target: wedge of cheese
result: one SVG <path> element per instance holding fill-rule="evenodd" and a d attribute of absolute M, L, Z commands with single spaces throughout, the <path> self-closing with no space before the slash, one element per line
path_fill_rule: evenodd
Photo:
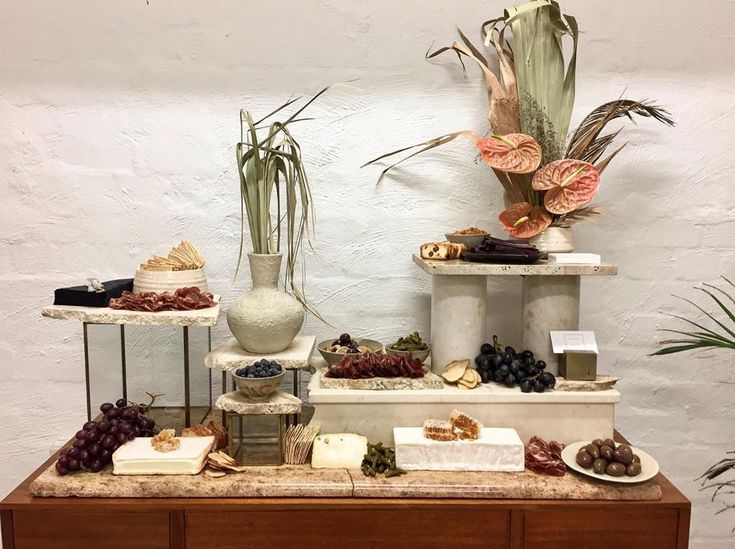
<path fill-rule="evenodd" d="M 359 469 L 367 449 L 368 441 L 366 437 L 355 434 L 344 433 L 340 434 L 327 434 L 317 436 L 313 444 L 312 459 L 312 468 L 327 469 Z"/>
<path fill-rule="evenodd" d="M 113 474 L 118 475 L 194 475 L 199 473 L 204 467 L 208 454 L 211 450 L 214 440 L 214 436 L 204 436 L 200 437 L 179 437 L 180 445 L 178 449 L 168 452 L 159 452 L 153 448 L 150 437 L 140 437 L 128 442 L 119 448 L 112 456 L 113 468 Z"/>

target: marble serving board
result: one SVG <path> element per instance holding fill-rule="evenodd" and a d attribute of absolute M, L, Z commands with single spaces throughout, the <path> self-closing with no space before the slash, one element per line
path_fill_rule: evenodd
<path fill-rule="evenodd" d="M 86 472 L 59 476 L 52 465 L 34 480 L 30 487 L 31 495 L 41 497 L 323 497 L 392 498 L 520 499 L 609 500 L 657 500 L 661 498 L 661 489 L 655 479 L 637 485 L 617 485 L 568 473 L 563 477 L 550 477 L 527 471 L 518 473 L 413 471 L 399 477 L 385 478 L 365 477 L 360 470 L 330 469 L 312 469 L 309 465 L 272 467 L 252 467 L 241 473 L 230 473 L 223 477 L 213 478 L 202 473 L 195 476 L 115 476 L 107 469 L 99 473 Z"/>
<path fill-rule="evenodd" d="M 320 369 L 319 383 L 321 388 L 330 389 L 371 390 L 411 390 L 444 389 L 444 382 L 441 377 L 431 372 L 427 372 L 423 378 L 413 378 L 403 377 L 389 378 L 381 377 L 362 379 L 327 378 L 325 375 L 328 368 L 324 367 Z"/>

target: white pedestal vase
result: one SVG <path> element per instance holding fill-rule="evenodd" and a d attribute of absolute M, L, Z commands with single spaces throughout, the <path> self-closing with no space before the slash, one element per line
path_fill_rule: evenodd
<path fill-rule="evenodd" d="M 530 239 L 530 243 L 537 247 L 542 253 L 569 253 L 574 251 L 574 239 L 571 227 L 560 227 L 550 226 L 539 235 Z"/>
<path fill-rule="evenodd" d="M 262 354 L 279 352 L 287 349 L 302 327 L 305 315 L 303 308 L 296 299 L 278 288 L 278 283 L 282 254 L 251 254 L 247 255 L 251 267 L 252 289 L 241 296 L 227 310 L 227 320 L 230 330 L 243 348 L 249 352 Z"/>

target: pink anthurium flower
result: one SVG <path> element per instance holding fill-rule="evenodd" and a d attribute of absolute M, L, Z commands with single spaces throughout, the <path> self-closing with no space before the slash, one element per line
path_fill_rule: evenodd
<path fill-rule="evenodd" d="M 531 173 L 537 169 L 542 159 L 542 151 L 540 146 L 533 137 L 519 133 L 503 135 L 495 135 L 477 139 L 476 145 L 480 152 L 484 162 L 493 168 L 505 172 L 519 174 Z"/>
<path fill-rule="evenodd" d="M 600 181 L 599 171 L 590 163 L 575 159 L 564 159 L 549 163 L 536 172 L 533 177 L 532 184 L 533 189 L 539 191 L 546 191 L 544 198 L 544 207 L 553 214 L 566 214 L 590 202 L 597 192 Z"/>
<path fill-rule="evenodd" d="M 552 216 L 543 208 L 539 206 L 534 206 L 530 203 L 526 202 L 521 202 L 513 204 L 499 215 L 499 220 L 509 234 L 518 238 L 530 238 L 539 234 L 545 230 L 552 222 Z"/>

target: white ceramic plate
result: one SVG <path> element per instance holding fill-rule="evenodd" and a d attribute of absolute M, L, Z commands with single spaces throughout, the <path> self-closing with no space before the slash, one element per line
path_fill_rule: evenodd
<path fill-rule="evenodd" d="M 659 466 L 655 459 L 645 452 L 639 449 L 632 447 L 633 453 L 639 456 L 641 464 L 641 473 L 634 477 L 622 476 L 624 477 L 616 477 L 606 474 L 601 475 L 594 473 L 592 469 L 586 469 L 577 464 L 575 459 L 579 449 L 589 444 L 592 441 L 581 441 L 567 445 L 562 452 L 561 457 L 565 464 L 574 471 L 595 479 L 616 483 L 625 484 L 630 484 L 644 482 L 654 477 L 659 471 Z"/>

